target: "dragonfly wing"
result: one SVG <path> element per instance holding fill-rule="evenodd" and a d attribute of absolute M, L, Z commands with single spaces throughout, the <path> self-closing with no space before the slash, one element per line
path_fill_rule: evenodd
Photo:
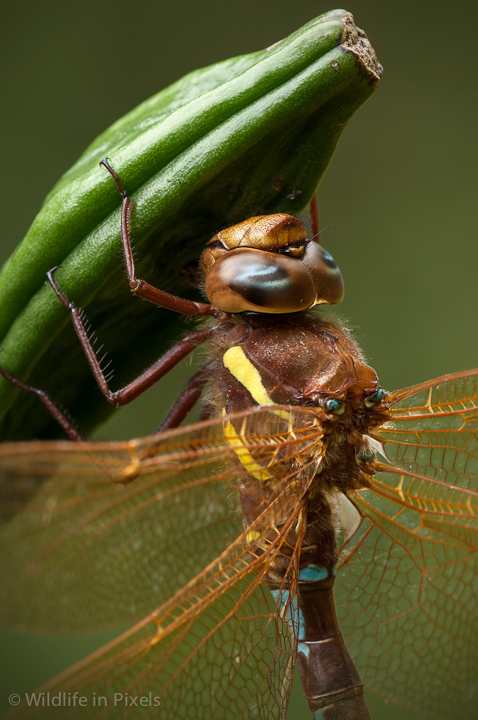
<path fill-rule="evenodd" d="M 391 421 L 379 429 L 375 436 L 383 445 L 387 457 L 394 465 L 461 487 L 478 489 L 478 370 L 450 375 L 393 393 L 388 398 L 393 404 L 391 410 Z"/>
<path fill-rule="evenodd" d="M 231 440 L 225 419 L 210 421 L 142 440 L 110 444 L 79 444 L 64 442 L 6 444 L 0 447 L 0 508 L 4 521 L 0 531 L 0 607 L 4 624 L 22 629 L 53 633 L 83 632 L 123 626 L 142 617 L 182 587 L 225 550 L 242 531 L 243 523 L 237 482 L 245 467 L 238 459 L 237 443 L 254 456 L 253 462 L 279 473 L 292 458 L 309 448 L 313 457 L 320 433 L 311 414 L 300 411 L 286 413 L 260 408 L 240 414 L 234 422 L 240 429 L 240 440 Z"/>
<path fill-rule="evenodd" d="M 377 463 L 371 486 L 356 493 L 354 501 L 363 519 L 358 530 L 342 548 L 336 595 L 341 625 L 348 647 L 367 686 L 382 696 L 427 717 L 441 718 L 469 718 L 475 713 L 478 700 L 476 669 L 478 661 L 478 574 L 477 371 L 450 376 L 395 393 L 391 397 L 394 402 L 392 421 L 375 433 L 395 467 Z"/>
<path fill-rule="evenodd" d="M 260 718 L 285 718 L 295 663 L 298 622 L 297 602 L 294 602 L 298 572 L 299 542 L 290 558 L 284 581 L 287 590 L 281 595 L 291 599 L 279 607 L 268 588 L 261 581 L 272 559 L 280 553 L 288 531 L 304 511 L 303 502 L 285 487 L 275 495 L 272 506 L 284 518 L 284 507 L 289 508 L 285 525 L 271 540 L 262 518 L 242 532 L 219 557 L 174 596 L 132 629 L 37 691 L 38 707 L 24 702 L 11 716 L 18 718 L 51 719 L 51 707 L 41 707 L 41 697 L 58 697 L 73 697 L 75 693 L 86 699 L 84 705 L 60 709 L 63 717 L 83 719 L 88 718 L 140 718 L 159 717 L 167 719 L 205 717 L 218 720 Z M 266 547 L 259 555 L 255 550 Z"/>

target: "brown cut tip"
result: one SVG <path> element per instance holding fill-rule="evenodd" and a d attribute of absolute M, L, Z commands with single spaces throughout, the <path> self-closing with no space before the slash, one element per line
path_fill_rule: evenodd
<path fill-rule="evenodd" d="M 367 37 L 366 33 L 356 26 L 352 13 L 348 13 L 343 16 L 342 21 L 344 25 L 344 31 L 341 46 L 355 54 L 367 72 L 372 74 L 379 81 L 383 71 L 383 67 L 378 61 L 374 50 Z"/>

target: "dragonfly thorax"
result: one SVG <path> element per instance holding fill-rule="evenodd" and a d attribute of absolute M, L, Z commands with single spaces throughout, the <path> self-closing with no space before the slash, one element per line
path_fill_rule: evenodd
<path fill-rule="evenodd" d="M 367 450 L 367 437 L 375 426 L 386 421 L 388 409 L 384 393 L 379 386 L 375 371 L 366 364 L 356 343 L 340 325 L 304 314 L 278 318 L 251 316 L 234 319 L 215 335 L 220 353 L 216 377 L 220 392 L 221 410 L 230 415 L 258 405 L 284 405 L 316 408 L 318 421 L 323 428 L 326 450 L 323 465 L 323 486 L 343 491 L 350 487 L 356 487 L 366 462 L 357 458 L 364 458 Z"/>
<path fill-rule="evenodd" d="M 378 406 L 383 398 L 375 371 L 365 363 L 360 349 L 347 331 L 338 324 L 305 314 L 275 317 L 251 315 L 234 318 L 215 333 L 215 340 L 221 359 L 219 372 L 222 391 L 226 398 L 227 412 L 238 412 L 254 404 L 279 404 L 320 407 L 334 423 L 339 417 L 343 419 L 345 409 L 355 412 L 363 408 L 369 411 Z"/>

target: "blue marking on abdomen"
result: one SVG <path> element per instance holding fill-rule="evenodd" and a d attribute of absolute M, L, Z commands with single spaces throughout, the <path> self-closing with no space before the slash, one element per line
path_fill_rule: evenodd
<path fill-rule="evenodd" d="M 300 608 L 299 609 L 299 623 L 298 640 L 301 641 L 305 640 L 305 624 L 303 614 Z"/>
<path fill-rule="evenodd" d="M 305 640 L 305 626 L 303 614 L 301 610 L 298 606 L 298 598 L 296 594 L 289 604 L 289 591 L 275 589 L 270 591 L 275 600 L 278 600 L 278 609 L 281 616 L 289 626 L 293 633 L 297 633 L 298 640 Z M 286 610 L 284 615 L 283 613 L 284 609 Z"/>
<path fill-rule="evenodd" d="M 312 582 L 326 579 L 328 575 L 328 572 L 326 568 L 320 568 L 317 566 L 310 564 L 304 568 L 299 571 L 299 581 Z"/>
<path fill-rule="evenodd" d="M 298 652 L 301 653 L 308 659 L 309 655 L 309 648 L 307 644 L 303 642 L 299 642 L 298 645 Z"/>

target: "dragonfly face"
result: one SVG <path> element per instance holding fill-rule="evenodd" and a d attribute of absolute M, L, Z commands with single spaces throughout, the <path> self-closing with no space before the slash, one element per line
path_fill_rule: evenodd
<path fill-rule="evenodd" d="M 478 370 L 459 373 L 386 395 L 350 334 L 340 325 L 303 309 L 325 302 L 336 302 L 341 290 L 337 267 L 321 249 L 309 265 L 304 258 L 310 246 L 297 220 L 284 215 L 252 219 L 214 237 L 202 257 L 212 306 L 174 298 L 135 277 L 128 232 L 123 236 L 130 285 L 134 293 L 182 313 L 213 316 L 205 328 L 189 335 L 130 386 L 111 393 L 82 333 L 82 324 L 51 276 L 52 288 L 69 309 L 105 398 L 119 405 L 131 400 L 201 342 L 210 341 L 211 358 L 177 401 L 160 434 L 126 443 L 22 443 L 0 447 L 2 510 L 6 521 L 0 532 L 1 606 L 4 620 L 13 626 L 51 632 L 90 631 L 136 621 L 136 625 L 116 641 L 47 685 L 43 692 L 81 694 L 87 705 L 68 708 L 67 717 L 118 717 L 117 696 L 126 717 L 149 717 L 159 702 L 162 717 L 284 718 L 296 659 L 313 718 L 369 718 L 361 680 L 377 692 L 432 718 L 470 717 L 474 684 L 478 513 L 477 472 Z M 229 283 L 240 252 L 239 277 L 253 265 L 268 269 L 273 279 L 262 295 L 254 282 Z M 200 423 L 177 427 L 202 394 L 205 399 Z M 20 716 L 54 717 L 41 705 L 20 710 Z M 228 303 L 246 303 L 239 314 L 229 312 Z M 379 442 L 388 461 L 378 461 L 374 449 Z M 311 297 L 299 293 L 303 278 Z M 103 696 L 101 707 L 91 701 Z"/>
<path fill-rule="evenodd" d="M 330 254 L 316 242 L 307 239 L 305 229 L 301 221 L 289 215 L 256 216 L 219 233 L 212 238 L 201 259 L 201 265 L 205 278 L 206 295 L 215 306 L 229 313 L 254 312 L 280 314 L 305 310 L 319 304 L 333 304 L 343 300 L 343 280 L 339 269 Z"/>

